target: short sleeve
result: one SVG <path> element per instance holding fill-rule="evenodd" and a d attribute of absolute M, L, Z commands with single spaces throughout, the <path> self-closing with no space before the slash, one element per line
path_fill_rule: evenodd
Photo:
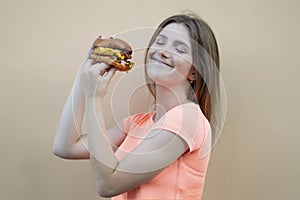
<path fill-rule="evenodd" d="M 189 152 L 192 152 L 201 147 L 204 141 L 205 137 L 209 132 L 209 124 L 207 120 L 200 109 L 199 105 L 192 103 L 188 103 L 174 108 L 169 111 L 159 120 L 154 125 L 153 129 L 162 129 L 170 131 L 180 136 L 187 144 L 189 148 Z"/>

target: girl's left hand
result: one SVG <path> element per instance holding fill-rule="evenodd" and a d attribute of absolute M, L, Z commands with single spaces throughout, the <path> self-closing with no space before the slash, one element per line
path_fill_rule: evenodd
<path fill-rule="evenodd" d="M 116 71 L 116 68 L 110 68 L 107 64 L 103 63 L 100 63 L 92 64 L 93 61 L 91 59 L 87 59 L 80 70 L 80 81 L 82 88 L 83 91 L 86 97 L 86 98 L 91 97 L 104 97 L 107 91 L 108 87 L 109 84 L 112 78 Z"/>

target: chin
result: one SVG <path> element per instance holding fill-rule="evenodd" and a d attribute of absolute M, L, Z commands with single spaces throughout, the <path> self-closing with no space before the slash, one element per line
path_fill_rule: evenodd
<path fill-rule="evenodd" d="M 148 63 L 146 66 L 146 70 L 147 74 L 151 80 L 152 79 L 155 82 L 159 82 L 164 79 L 166 79 L 167 76 L 170 75 L 170 72 L 167 71 L 162 69 L 161 66 L 158 65 L 154 63 Z"/>

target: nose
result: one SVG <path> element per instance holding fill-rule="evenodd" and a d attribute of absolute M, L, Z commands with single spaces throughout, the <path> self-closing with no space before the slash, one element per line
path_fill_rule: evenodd
<path fill-rule="evenodd" d="M 165 48 L 161 48 L 160 50 L 159 48 L 158 54 L 163 58 L 169 58 L 171 55 L 170 51 L 169 51 Z"/>

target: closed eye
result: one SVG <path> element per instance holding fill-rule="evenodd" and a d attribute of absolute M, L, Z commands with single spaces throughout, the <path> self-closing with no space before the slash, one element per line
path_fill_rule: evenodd
<path fill-rule="evenodd" d="M 176 46 L 176 51 L 179 53 L 187 53 L 188 50 L 183 46 L 178 46 L 177 48 Z"/>
<path fill-rule="evenodd" d="M 167 40 L 167 37 L 164 35 L 160 35 L 162 34 L 158 35 L 155 41 L 156 44 L 158 45 L 162 45 L 166 44 Z"/>
<path fill-rule="evenodd" d="M 159 45 L 164 45 L 165 43 L 164 39 L 162 38 L 158 38 L 155 43 Z"/>

